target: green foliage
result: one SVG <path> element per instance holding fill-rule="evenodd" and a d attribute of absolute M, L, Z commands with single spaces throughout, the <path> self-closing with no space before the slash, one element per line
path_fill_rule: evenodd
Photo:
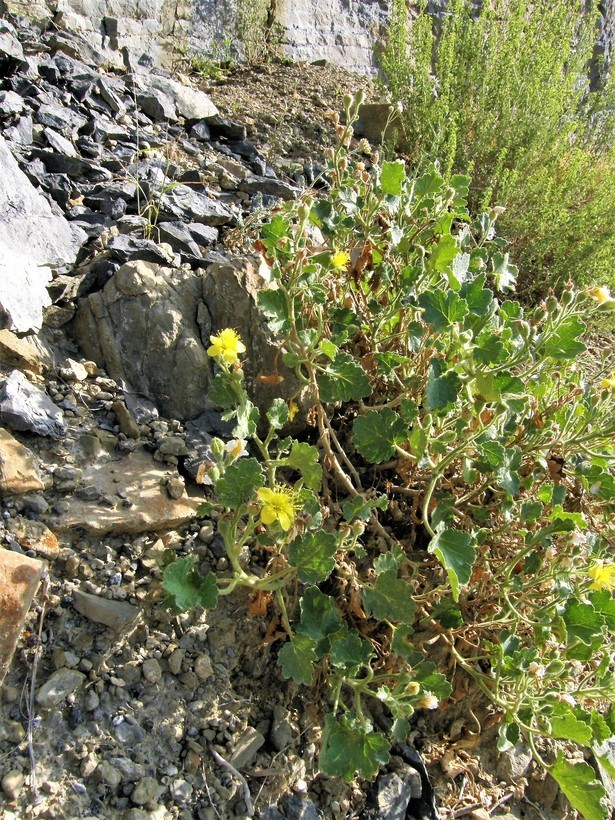
<path fill-rule="evenodd" d="M 606 794 L 603 786 L 596 778 L 593 768 L 586 763 L 582 762 L 574 763 L 567 761 L 560 752 L 556 761 L 549 771 L 556 781 L 574 808 L 581 812 L 585 820 L 604 820 L 608 811 L 605 800 Z"/>
<path fill-rule="evenodd" d="M 577 0 L 537 3 L 526 0 L 501 0 L 483 4 L 478 16 L 468 0 L 451 0 L 445 20 L 437 28 L 423 1 L 411 4 L 417 9 L 410 24 L 407 0 L 393 0 L 391 22 L 381 64 L 393 99 L 402 104 L 406 151 L 414 168 L 422 168 L 437 159 L 446 176 L 471 171 L 470 208 L 487 208 L 493 201 L 507 208 L 501 219 L 501 231 L 510 242 L 512 256 L 521 269 L 524 288 L 534 293 L 544 292 L 549 284 L 562 283 L 572 277 L 577 284 L 594 283 L 615 286 L 611 264 L 615 250 L 615 232 L 611 215 L 615 211 L 614 81 L 608 74 L 600 87 L 589 91 L 587 76 L 595 36 L 596 4 L 583 13 Z"/>
<path fill-rule="evenodd" d="M 473 696 L 489 698 L 502 715 L 501 750 L 525 737 L 537 761 L 554 775 L 573 804 L 585 812 L 599 812 L 601 794 L 591 767 L 558 758 L 552 767 L 541 756 L 541 743 L 567 741 L 593 750 L 615 732 L 613 713 L 596 707 L 615 703 L 613 644 L 615 567 L 609 553 L 615 486 L 611 468 L 615 454 L 614 378 L 607 360 L 585 373 L 587 350 L 581 337 L 593 314 L 612 307 L 607 293 L 575 292 L 570 286 L 529 312 L 510 298 L 516 274 L 495 234 L 493 212 L 471 216 L 467 201 L 469 179 L 458 175 L 450 186 L 434 166 L 414 178 L 399 161 L 356 165 L 348 148 L 359 99 L 347 103 L 347 125 L 337 124 L 340 143 L 327 154 L 331 184 L 318 202 L 306 195 L 281 207 L 260 233 L 271 269 L 272 288 L 259 299 L 287 365 L 294 368 L 300 387 L 296 396 L 276 400 L 262 419 L 247 395 L 239 354 L 243 344 L 230 333 L 232 364 L 224 360 L 219 342 L 210 349 L 219 370 L 212 391 L 228 418 L 236 421 L 234 442 L 212 441 L 212 464 L 204 471 L 213 487 L 218 530 L 224 541 L 230 572 L 217 580 L 199 576 L 188 556 L 166 568 L 163 585 L 179 606 L 200 605 L 244 587 L 275 605 L 287 635 L 278 655 L 282 676 L 321 693 L 326 716 L 319 764 L 323 773 L 348 779 L 373 776 L 388 758 L 391 742 L 405 740 L 416 709 L 433 709 L 452 693 L 452 685 L 419 643 L 426 632 L 442 643 L 436 656 L 475 683 Z M 304 441 L 286 433 L 299 402 L 308 410 Z M 378 702 L 380 730 L 373 729 L 369 705 Z"/>

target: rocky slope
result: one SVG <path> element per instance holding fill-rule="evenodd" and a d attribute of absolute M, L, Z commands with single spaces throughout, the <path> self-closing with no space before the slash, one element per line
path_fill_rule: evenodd
<path fill-rule="evenodd" d="M 196 513 L 204 491 L 194 480 L 214 434 L 227 438 L 230 432 L 205 399 L 211 373 L 205 350 L 211 333 L 230 324 L 240 330 L 254 364 L 247 378 L 264 406 L 273 396 L 256 378 L 276 349 L 254 306 L 262 275 L 253 257 L 237 256 L 239 227 L 262 207 L 295 196 L 318 175 L 320 151 L 332 139 L 324 113 L 363 80 L 326 67 L 274 66 L 250 73 L 238 70 L 200 87 L 146 65 L 104 70 L 78 37 L 15 20 L 0 22 L 0 230 L 2 276 L 0 280 L 0 555 L 16 560 L 0 569 L 3 611 L 12 603 L 8 591 L 34 590 L 37 580 L 22 574 L 28 559 L 43 561 L 47 579 L 38 592 L 1 693 L 0 752 L 0 813 L 5 817 L 204 818 L 413 818 L 443 816 L 565 818 L 566 811 L 554 783 L 529 772 L 527 754 L 497 762 L 490 718 L 468 702 L 434 715 L 418 714 L 411 740 L 428 762 L 435 796 L 418 753 L 402 746 L 374 784 L 345 785 L 317 774 L 318 706 L 277 673 L 274 624 L 256 613 L 246 618 L 247 601 L 237 594 L 213 612 L 174 617 L 161 604 L 161 565 L 165 551 L 197 554 L 201 568 L 225 572 L 226 560 L 215 522 Z"/>

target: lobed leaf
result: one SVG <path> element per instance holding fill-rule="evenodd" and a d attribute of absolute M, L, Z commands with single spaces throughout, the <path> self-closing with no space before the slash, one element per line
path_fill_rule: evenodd
<path fill-rule="evenodd" d="M 395 452 L 395 446 L 404 442 L 408 433 L 406 424 L 394 411 L 386 407 L 381 410 L 369 410 L 364 416 L 360 416 L 355 419 L 353 427 L 353 437 L 356 448 L 365 458 L 374 463 L 379 463 L 385 461 L 393 456 Z"/>
<path fill-rule="evenodd" d="M 301 537 L 296 538 L 288 547 L 288 555 L 291 566 L 296 567 L 301 581 L 307 584 L 317 584 L 325 580 L 331 573 L 335 566 L 335 554 L 338 548 L 338 537 L 333 533 L 328 533 L 320 530 L 313 533 L 309 533 Z"/>
<path fill-rule="evenodd" d="M 246 458 L 239 460 L 228 467 L 222 477 L 216 481 L 215 490 L 219 503 L 230 509 L 234 509 L 246 502 L 253 496 L 256 489 L 264 486 L 265 480 L 260 463 L 255 458 Z"/>
<path fill-rule="evenodd" d="M 416 612 L 416 605 L 412 596 L 413 588 L 405 580 L 397 578 L 397 570 L 392 569 L 382 572 L 377 578 L 373 587 L 365 586 L 363 590 L 363 599 L 366 610 L 379 620 L 385 620 L 408 625 L 412 625 Z"/>
<path fill-rule="evenodd" d="M 460 586 L 467 584 L 470 579 L 473 565 L 476 555 L 476 551 L 472 537 L 468 534 L 459 530 L 443 529 L 437 533 L 428 546 L 428 551 L 436 555 L 446 570 L 451 585 L 454 602 L 458 602 Z"/>
<path fill-rule="evenodd" d="M 556 781 L 574 809 L 578 810 L 583 816 L 585 820 L 608 820 L 609 814 L 605 803 L 606 793 L 593 768 L 585 762 L 577 762 L 573 763 L 565 759 L 561 751 L 559 751 L 555 762 L 548 771 Z"/>
<path fill-rule="evenodd" d="M 307 443 L 294 440 L 292 446 L 291 451 L 286 461 L 289 466 L 299 471 L 302 475 L 305 486 L 317 493 L 320 491 L 322 483 L 322 467 L 319 460 L 319 452 L 315 447 Z"/>
<path fill-rule="evenodd" d="M 318 375 L 317 380 L 320 398 L 323 403 L 334 403 L 341 401 L 359 400 L 370 395 L 372 391 L 372 387 L 366 372 L 353 357 L 345 353 L 339 353 L 327 367 L 327 371 Z"/>
<path fill-rule="evenodd" d="M 205 576 L 201 575 L 195 568 L 197 558 L 194 554 L 174 561 L 165 568 L 163 576 L 163 588 L 170 596 L 175 607 L 181 612 L 200 606 L 206 609 L 210 609 L 216 606 L 218 598 L 218 590 L 215 575 L 210 572 Z"/>
<path fill-rule="evenodd" d="M 278 658 L 284 678 L 292 678 L 296 683 L 308 686 L 312 685 L 314 670 L 314 662 L 318 659 L 315 649 L 315 641 L 306 635 L 296 634 L 282 648 L 278 654 Z"/>
<path fill-rule="evenodd" d="M 347 782 L 352 782 L 356 773 L 369 780 L 376 774 L 380 766 L 389 762 L 390 744 L 382 734 L 365 729 L 351 712 L 337 719 L 329 714 L 326 718 L 319 761 L 319 768 L 322 773 L 328 776 L 343 778 Z"/>

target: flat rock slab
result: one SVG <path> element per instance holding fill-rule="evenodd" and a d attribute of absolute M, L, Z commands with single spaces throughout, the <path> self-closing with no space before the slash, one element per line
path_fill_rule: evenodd
<path fill-rule="evenodd" d="M 73 669 L 62 668 L 53 673 L 46 683 L 37 690 L 35 697 L 37 704 L 44 708 L 52 708 L 59 705 L 63 701 L 85 682 L 86 676 L 82 673 Z"/>
<path fill-rule="evenodd" d="M 110 533 L 124 534 L 161 531 L 177 527 L 195 518 L 197 509 L 203 500 L 202 495 L 189 496 L 185 494 L 177 499 L 171 498 L 165 486 L 170 474 L 169 469 L 154 461 L 151 455 L 140 449 L 120 460 L 93 464 L 83 469 L 82 484 L 98 489 L 97 501 L 86 501 L 74 496 L 68 499 L 68 511 L 52 520 L 51 525 L 54 531 L 60 533 L 79 529 L 91 534 L 100 535 Z M 126 499 L 118 497 L 119 490 Z"/>
<path fill-rule="evenodd" d="M 140 610 L 126 602 L 107 599 L 75 589 L 73 593 L 75 610 L 91 621 L 102 624 L 120 632 L 138 616 Z"/>
<path fill-rule="evenodd" d="M 33 598 L 45 571 L 45 563 L 5 549 L 0 549 L 0 684 L 7 672 Z"/>
<path fill-rule="evenodd" d="M 18 495 L 42 490 L 43 486 L 36 466 L 34 454 L 14 438 L 7 430 L 0 428 L 0 496 L 7 495 Z"/>

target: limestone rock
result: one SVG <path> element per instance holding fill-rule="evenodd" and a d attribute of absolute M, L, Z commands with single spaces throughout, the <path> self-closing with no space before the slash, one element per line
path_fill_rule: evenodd
<path fill-rule="evenodd" d="M 125 602 L 107 599 L 75 589 L 73 593 L 75 609 L 85 617 L 94 622 L 103 624 L 119 632 L 136 618 L 139 612 L 137 608 Z"/>
<path fill-rule="evenodd" d="M 0 495 L 17 495 L 37 491 L 43 488 L 36 465 L 33 453 L 20 443 L 5 429 L 0 428 Z"/>
<path fill-rule="evenodd" d="M 196 320 L 197 310 L 202 298 L 202 286 L 200 274 L 182 269 L 176 270 L 140 260 L 124 264 L 102 290 L 81 300 L 74 325 L 74 336 L 87 357 L 106 369 L 112 379 L 124 381 L 133 392 L 152 397 L 165 415 L 179 419 L 194 418 L 204 410 L 206 393 L 211 379 L 211 366 Z"/>
<path fill-rule="evenodd" d="M 55 532 L 62 533 L 77 528 L 82 529 L 91 534 L 152 532 L 168 530 L 188 522 L 196 517 L 196 510 L 202 502 L 202 497 L 197 489 L 191 491 L 194 495 L 183 494 L 179 499 L 170 498 L 165 486 L 169 476 L 169 468 L 154 461 L 151 455 L 139 448 L 119 462 L 100 460 L 83 468 L 82 486 L 97 489 L 96 498 L 89 501 L 73 495 L 67 501 L 67 509 L 49 522 Z M 126 506 L 117 494 L 119 488 L 130 502 L 130 506 Z"/>
<path fill-rule="evenodd" d="M 76 670 L 63 668 L 58 670 L 52 674 L 45 684 L 38 689 L 35 698 L 37 703 L 44 708 L 52 708 L 60 704 L 69 695 L 85 682 L 86 676 L 82 673 Z"/>
<path fill-rule="evenodd" d="M 240 737 L 236 745 L 234 752 L 229 761 L 232 765 L 240 771 L 249 765 L 254 759 L 258 751 L 265 742 L 265 738 L 259 731 L 252 727 L 248 727 Z"/>
<path fill-rule="evenodd" d="M 40 521 L 31 520 L 22 516 L 13 516 L 10 521 L 10 529 L 12 534 L 21 547 L 25 550 L 30 550 L 47 559 L 52 560 L 57 557 L 59 549 L 58 540 L 54 533 L 43 523 Z"/>
<path fill-rule="evenodd" d="M 66 432 L 62 411 L 51 400 L 42 388 L 30 383 L 20 371 L 14 370 L 9 375 L 0 389 L 0 421 L 15 430 L 32 432 L 42 436 L 49 436 L 53 438 L 62 438 Z"/>
<path fill-rule="evenodd" d="M 48 202 L 35 188 L 19 167 L 8 148 L 4 138 L 0 135 L 0 174 L 2 181 L 0 188 L 0 291 L 0 326 L 20 332 L 40 329 L 42 322 L 42 309 L 51 303 L 46 288 L 52 277 L 52 269 L 55 265 L 74 262 L 80 245 L 85 238 L 84 233 L 71 227 L 65 217 L 54 214 Z"/>
<path fill-rule="evenodd" d="M 162 92 L 173 101 L 178 114 L 189 121 L 201 120 L 214 116 L 218 113 L 217 108 L 207 94 L 195 88 L 182 84 L 175 80 L 152 74 L 148 78 L 149 85 Z"/>
<path fill-rule="evenodd" d="M 45 571 L 45 563 L 8 550 L 0 549 L 0 683 L 4 679 L 31 603 Z"/>
<path fill-rule="evenodd" d="M 267 283 L 267 271 L 260 268 L 256 259 L 252 257 L 235 257 L 224 263 L 214 263 L 206 271 L 203 278 L 203 297 L 210 320 L 209 327 L 203 326 L 204 341 L 209 344 L 209 335 L 214 334 L 227 327 L 236 329 L 246 346 L 246 352 L 243 357 L 247 391 L 252 399 L 264 414 L 276 397 L 289 397 L 299 390 L 300 385 L 293 372 L 284 366 L 279 355 L 279 347 L 268 328 L 265 319 L 258 306 L 258 293 Z M 260 375 L 268 375 L 277 372 L 282 379 L 276 386 L 269 386 L 257 377 Z"/>
<path fill-rule="evenodd" d="M 0 361 L 11 367 L 29 370 L 40 375 L 49 363 L 47 354 L 28 338 L 21 338 L 3 328 L 0 332 Z"/>

